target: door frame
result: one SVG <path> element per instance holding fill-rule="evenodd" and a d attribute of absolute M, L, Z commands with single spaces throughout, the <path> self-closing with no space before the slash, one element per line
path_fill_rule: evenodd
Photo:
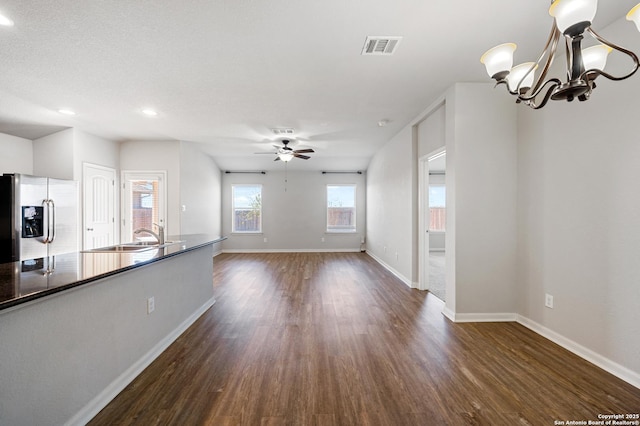
<path fill-rule="evenodd" d="M 167 213 L 167 197 L 168 193 L 167 182 L 167 170 L 121 170 L 121 210 L 122 214 L 120 223 L 121 235 L 121 240 L 131 241 L 133 237 L 132 230 L 128 230 L 128 225 L 127 220 L 131 220 L 131 206 L 129 202 L 127 187 L 127 182 L 134 180 L 140 180 L 147 179 L 152 180 L 157 179 L 160 183 L 159 192 L 160 198 L 159 203 L 160 223 L 164 228 L 166 233 L 168 228 Z"/>

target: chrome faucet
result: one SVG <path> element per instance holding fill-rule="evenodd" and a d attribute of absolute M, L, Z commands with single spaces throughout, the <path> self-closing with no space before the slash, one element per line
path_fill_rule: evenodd
<path fill-rule="evenodd" d="M 133 231 L 134 234 L 138 234 L 144 232 L 148 233 L 154 236 L 156 239 L 159 245 L 163 245 L 165 242 L 164 227 L 155 223 L 153 223 L 158 229 L 158 233 L 156 233 L 151 230 L 144 228 L 140 228 Z"/>

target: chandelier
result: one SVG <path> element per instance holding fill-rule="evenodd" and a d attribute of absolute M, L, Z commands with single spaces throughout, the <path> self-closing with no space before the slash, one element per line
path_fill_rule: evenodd
<path fill-rule="evenodd" d="M 534 109 L 542 108 L 550 100 L 565 100 L 571 102 L 576 98 L 580 101 L 586 101 L 596 87 L 595 79 L 599 76 L 616 81 L 623 80 L 632 76 L 638 69 L 640 64 L 636 54 L 604 39 L 590 27 L 597 10 L 597 0 L 553 0 L 548 13 L 555 19 L 547 42 L 537 62 L 527 62 L 513 67 L 513 54 L 516 49 L 516 43 L 504 43 L 489 50 L 480 58 L 490 77 L 496 80 L 496 85 L 505 84 L 509 93 L 517 97 L 516 103 L 523 103 Z M 634 64 L 628 75 L 614 76 L 604 71 L 608 55 L 613 49 L 631 58 Z M 563 35 L 566 52 L 566 82 L 556 78 L 546 79 Z M 634 21 L 640 32 L 640 3 L 627 14 L 626 19 Z M 583 49 L 582 42 L 585 33 L 589 34 L 600 44 Z M 540 66 L 542 71 L 536 78 L 535 74 Z"/>

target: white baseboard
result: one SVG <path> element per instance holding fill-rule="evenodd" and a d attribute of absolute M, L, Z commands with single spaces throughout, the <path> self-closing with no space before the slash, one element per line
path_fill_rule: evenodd
<path fill-rule="evenodd" d="M 358 252 L 362 251 L 358 248 L 348 248 L 344 249 L 339 248 L 335 249 L 223 249 L 221 253 L 312 253 L 316 252 L 321 253 L 349 253 Z"/>
<path fill-rule="evenodd" d="M 451 321 L 454 322 L 455 322 L 455 312 L 445 306 L 442 311 L 442 314 Z"/>
<path fill-rule="evenodd" d="M 411 280 L 406 278 L 400 273 L 389 265 L 387 264 L 379 258 L 370 252 L 365 252 L 382 266 L 390 272 L 404 283 L 411 288 L 414 288 Z"/>
<path fill-rule="evenodd" d="M 517 319 L 517 314 L 513 313 L 456 313 L 447 308 L 445 308 L 442 313 L 448 318 L 457 323 L 476 322 L 515 322 Z"/>
<path fill-rule="evenodd" d="M 517 314 L 517 322 L 544 337 L 597 366 L 636 387 L 640 389 L 640 374 L 629 369 L 567 338 L 554 331 L 547 328 L 538 323 L 523 316 Z"/>
<path fill-rule="evenodd" d="M 164 351 L 206 311 L 215 304 L 215 299 L 211 298 L 207 302 L 181 323 L 181 324 L 126 370 L 99 394 L 94 398 L 77 413 L 65 424 L 70 426 L 81 425 L 85 425 L 105 407 L 141 373 L 147 367 Z"/>

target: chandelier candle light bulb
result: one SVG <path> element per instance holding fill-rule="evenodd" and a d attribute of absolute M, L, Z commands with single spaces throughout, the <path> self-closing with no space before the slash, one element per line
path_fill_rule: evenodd
<path fill-rule="evenodd" d="M 512 68 L 510 72 L 506 78 L 510 92 L 521 92 L 526 93 L 527 90 L 530 89 L 534 81 L 535 73 L 537 66 L 534 62 L 526 62 Z"/>
<path fill-rule="evenodd" d="M 640 31 L 640 3 L 630 10 L 626 17 L 627 20 L 632 21 L 636 24 L 638 31 Z"/>
<path fill-rule="evenodd" d="M 560 32 L 566 35 L 574 35 L 581 34 L 586 27 L 590 26 L 595 16 L 597 9 L 597 0 L 557 0 L 552 3 L 548 13 L 555 18 L 556 24 Z"/>
<path fill-rule="evenodd" d="M 585 70 L 597 69 L 602 71 L 605 68 L 608 55 L 613 49 L 608 46 L 602 44 L 583 49 L 582 56 Z"/>
<path fill-rule="evenodd" d="M 505 43 L 488 50 L 481 58 L 481 63 L 485 64 L 487 72 L 491 78 L 496 78 L 496 76 L 502 76 L 501 79 L 508 74 L 513 64 L 513 56 L 516 49 L 517 45 L 513 43 Z"/>
<path fill-rule="evenodd" d="M 594 31 L 591 26 L 597 10 L 597 0 L 553 0 L 548 12 L 554 19 L 548 40 L 537 62 L 528 62 L 512 68 L 514 52 L 517 46 L 513 43 L 505 43 L 490 49 L 482 55 L 481 62 L 485 65 L 487 72 L 497 83 L 506 85 L 509 92 L 517 98 L 516 102 L 524 104 L 534 109 L 542 108 L 550 100 L 587 101 L 596 87 L 595 79 L 600 76 L 615 81 L 623 80 L 635 74 L 640 66 L 640 61 L 635 53 L 606 40 Z M 604 71 L 608 55 L 614 50 L 630 58 L 633 63 L 631 70 L 622 76 L 614 76 Z M 546 78 L 559 48 L 566 51 L 566 81 L 554 77 Z M 627 20 L 634 21 L 640 32 L 640 3 L 627 14 Z M 587 33 L 601 44 L 582 50 L 582 41 Z M 536 78 L 535 71 L 541 66 L 541 73 Z M 559 45 L 564 44 L 564 49 Z"/>

